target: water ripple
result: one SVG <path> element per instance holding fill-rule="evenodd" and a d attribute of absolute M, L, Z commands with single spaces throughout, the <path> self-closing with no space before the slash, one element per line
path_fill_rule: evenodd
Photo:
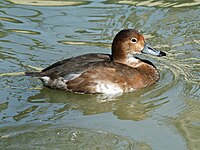
<path fill-rule="evenodd" d="M 16 4 L 26 5 L 41 6 L 73 6 L 87 4 L 86 0 L 85 2 L 82 2 L 78 1 L 80 2 L 70 1 L 61 1 L 45 0 L 7 0 L 10 2 Z"/>
<path fill-rule="evenodd" d="M 138 150 L 149 150 L 152 148 L 147 144 L 142 142 L 138 142 L 135 140 L 115 134 L 99 130 L 94 130 L 82 128 L 70 127 L 65 127 L 67 126 L 61 127 L 55 126 L 48 124 L 41 125 L 33 124 L 35 125 L 28 124 L 26 125 L 15 126 L 14 131 L 12 126 L 5 128 L 0 129 L 1 133 L 0 140 L 0 146 L 4 149 L 16 149 L 14 148 L 23 149 L 60 149 L 64 149 L 68 148 L 73 149 L 119 149 L 129 150 L 131 149 Z M 27 142 L 29 143 L 27 146 Z"/>
<path fill-rule="evenodd" d="M 7 17 L 0 17 L 0 20 L 9 22 L 20 23 L 24 23 L 21 21 L 13 18 Z"/>
<path fill-rule="evenodd" d="M 120 1 L 117 2 L 120 4 L 128 4 L 138 6 L 142 6 L 155 7 L 159 7 L 163 8 L 168 7 L 173 7 L 178 8 L 183 7 L 198 6 L 200 3 L 198 0 L 193 0 L 195 1 L 188 3 L 189 2 L 182 3 L 184 2 L 180 3 L 176 2 L 171 2 L 159 1 L 147 0 L 141 2 L 133 1 L 135 2 L 124 0 Z"/>

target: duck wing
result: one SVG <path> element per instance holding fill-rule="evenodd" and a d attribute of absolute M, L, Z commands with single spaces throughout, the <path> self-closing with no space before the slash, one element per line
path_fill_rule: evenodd
<path fill-rule="evenodd" d="M 75 57 L 70 58 L 59 61 L 51 65 L 44 69 L 40 72 L 25 72 L 26 75 L 31 76 L 39 77 L 46 76 L 55 77 L 59 76 L 63 76 L 71 72 L 71 73 L 76 72 L 83 72 L 80 70 L 85 70 L 83 69 L 87 67 L 87 64 L 94 62 L 104 61 L 108 61 L 111 60 L 111 55 L 107 54 L 96 53 L 92 53 L 90 54 L 86 54 Z"/>

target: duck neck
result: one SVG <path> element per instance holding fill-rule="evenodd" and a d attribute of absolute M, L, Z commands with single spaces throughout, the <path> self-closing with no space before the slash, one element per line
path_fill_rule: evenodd
<path fill-rule="evenodd" d="M 124 49 L 123 45 L 118 44 L 115 42 L 113 42 L 112 47 L 112 57 L 113 61 L 118 62 L 119 62 L 126 59 L 126 52 L 122 50 Z"/>
<path fill-rule="evenodd" d="M 119 54 L 112 53 L 112 58 L 114 62 L 116 62 L 130 66 L 135 68 L 135 67 L 139 66 L 138 65 L 141 61 L 137 58 L 135 57 L 131 54 L 126 54 L 122 52 L 121 53 L 118 51 Z"/>
<path fill-rule="evenodd" d="M 134 55 L 130 53 L 132 51 L 128 49 L 127 48 L 126 44 L 119 44 L 124 42 L 122 38 L 122 40 L 117 39 L 119 40 L 114 39 L 112 45 L 112 60 L 115 62 L 121 63 L 132 67 L 136 67 L 140 61 L 138 58 L 134 57 Z"/>

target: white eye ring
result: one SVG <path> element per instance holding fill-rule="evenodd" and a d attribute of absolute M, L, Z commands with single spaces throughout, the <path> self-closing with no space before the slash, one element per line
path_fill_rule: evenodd
<path fill-rule="evenodd" d="M 131 41 L 133 43 L 137 43 L 137 38 L 132 38 Z"/>

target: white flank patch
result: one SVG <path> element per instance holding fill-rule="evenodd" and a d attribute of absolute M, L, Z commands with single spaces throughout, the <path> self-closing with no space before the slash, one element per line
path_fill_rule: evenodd
<path fill-rule="evenodd" d="M 66 81 L 63 77 L 59 77 L 59 78 L 53 80 L 53 82 L 51 84 L 52 87 L 59 89 L 66 89 L 66 85 L 67 79 Z"/>
<path fill-rule="evenodd" d="M 43 80 L 44 85 L 49 85 L 49 83 L 50 77 L 46 76 L 40 78 Z"/>
<path fill-rule="evenodd" d="M 96 86 L 96 92 L 104 94 L 109 94 L 107 95 L 111 94 L 114 94 L 123 93 L 123 91 L 120 87 L 115 84 L 109 83 L 104 83 L 99 81 L 97 85 Z"/>
<path fill-rule="evenodd" d="M 44 85 L 47 86 L 54 88 L 61 89 L 66 89 L 66 84 L 67 80 L 66 80 L 62 77 L 57 78 L 53 80 L 51 79 L 49 78 L 51 77 L 45 76 L 40 78 L 42 79 Z"/>

